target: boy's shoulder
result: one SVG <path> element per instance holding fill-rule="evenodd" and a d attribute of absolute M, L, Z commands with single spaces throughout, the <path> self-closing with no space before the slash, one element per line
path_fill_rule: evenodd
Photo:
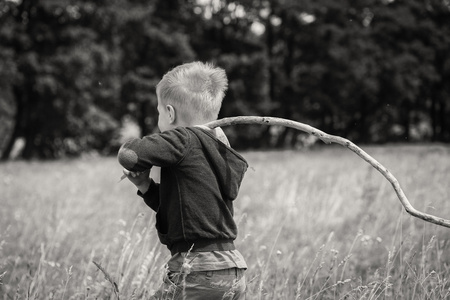
<path fill-rule="evenodd" d="M 212 129 L 206 126 L 202 125 L 194 126 L 197 128 L 203 129 L 205 133 L 209 133 L 211 136 L 212 137 L 218 140 L 227 146 L 230 147 L 230 144 L 227 137 L 223 131 L 220 127 L 214 128 Z"/>
<path fill-rule="evenodd" d="M 228 153 L 227 157 L 241 161 L 243 161 L 247 164 L 243 156 L 231 147 L 225 135 L 221 129 L 217 130 L 212 130 L 204 126 L 193 126 L 189 127 L 179 127 L 160 133 L 161 138 L 172 144 L 173 147 L 178 148 L 184 148 L 185 154 L 189 153 L 193 148 L 202 148 L 204 153 L 213 158 L 222 157 L 227 153 Z"/>
<path fill-rule="evenodd" d="M 187 127 L 186 129 L 194 134 L 199 142 L 201 147 L 205 149 L 210 155 L 223 157 L 227 152 L 230 155 L 226 155 L 229 158 L 233 157 L 233 158 L 238 160 L 243 161 L 247 164 L 246 161 L 242 155 L 232 148 L 231 148 L 225 135 L 223 134 L 226 141 L 222 141 L 214 132 L 215 131 L 202 128 L 202 126 L 197 126 L 193 127 Z"/>
<path fill-rule="evenodd" d="M 232 150 L 228 141 L 225 135 L 219 137 L 216 133 L 216 131 L 205 126 L 194 126 L 192 127 L 187 127 L 185 128 L 191 136 L 191 138 L 195 138 L 199 142 L 202 147 L 211 148 L 227 148 Z"/>
<path fill-rule="evenodd" d="M 159 140 L 166 141 L 170 143 L 178 143 L 185 144 L 190 143 L 190 141 L 192 137 L 192 133 L 185 127 L 178 127 L 176 128 L 157 133 L 152 134 L 147 137 L 150 139 L 154 139 Z"/>

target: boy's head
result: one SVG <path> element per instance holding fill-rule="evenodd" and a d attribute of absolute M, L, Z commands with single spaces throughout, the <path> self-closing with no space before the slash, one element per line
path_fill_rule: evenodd
<path fill-rule="evenodd" d="M 158 100 L 158 110 L 160 117 L 158 125 L 162 131 L 181 125 L 185 126 L 196 125 L 211 121 L 217 118 L 225 92 L 228 86 L 228 82 L 225 71 L 208 63 L 196 62 L 181 65 L 166 73 L 158 84 L 156 89 Z"/>

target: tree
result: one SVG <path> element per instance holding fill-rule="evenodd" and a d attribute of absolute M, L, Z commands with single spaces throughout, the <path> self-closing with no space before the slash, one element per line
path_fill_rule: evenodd
<path fill-rule="evenodd" d="M 427 29 L 425 33 L 429 47 L 434 48 L 433 64 L 437 77 L 433 82 L 429 89 L 427 106 L 429 113 L 432 131 L 432 141 L 450 142 L 450 123 L 447 118 L 450 114 L 450 87 L 448 83 L 450 82 L 450 57 L 447 55 L 450 51 L 450 3 L 446 1 L 431 0 L 426 2 L 426 10 L 424 15 Z"/>
<path fill-rule="evenodd" d="M 13 143 L 19 136 L 25 139 L 25 147 L 22 154 L 24 158 L 39 157 L 56 157 L 69 154 L 75 154 L 91 149 L 105 149 L 118 123 L 104 111 L 101 99 L 114 102 L 116 75 L 117 54 L 109 50 L 107 42 L 103 41 L 98 33 L 91 24 L 103 11 L 97 6 L 89 2 L 82 2 L 78 5 L 71 5 L 70 1 L 24 1 L 17 3 L 9 3 L 9 11 L 1 16 L 2 22 L 8 24 L 1 37 L 7 47 L 14 49 L 14 58 L 17 63 L 17 74 L 10 85 L 17 110 L 14 129 L 9 142 L 2 154 L 3 159 L 8 157 Z M 106 24 L 95 29 L 110 28 Z"/>
<path fill-rule="evenodd" d="M 124 55 L 122 59 L 122 76 L 121 101 L 122 111 L 136 119 L 144 136 L 156 129 L 157 121 L 156 106 L 157 102 L 155 90 L 156 85 L 165 73 L 177 65 L 194 59 L 196 55 L 191 46 L 189 32 L 188 21 L 191 20 L 189 12 L 192 11 L 190 4 L 177 1 L 142 1 L 142 3 L 134 3 L 129 5 L 124 16 L 124 23 L 119 32 L 120 46 Z"/>
<path fill-rule="evenodd" d="M 155 86 L 166 72 L 177 65 L 192 60 L 210 61 L 226 69 L 229 79 L 229 88 L 219 117 L 238 115 L 269 115 L 302 121 L 334 134 L 344 136 L 358 142 L 379 142 L 415 140 L 450 141 L 450 125 L 447 117 L 450 113 L 450 57 L 450 3 L 440 0 L 344 0 L 240 0 L 193 1 L 167 0 L 38 0 L 0 1 L 0 111 L 2 136 L 6 137 L 0 145 L 3 159 L 7 158 L 16 139 L 22 136 L 25 141 L 24 157 L 55 157 L 78 154 L 91 150 L 111 152 L 118 147 L 117 132 L 124 119 L 134 119 L 144 135 L 157 130 Z M 232 142 L 237 147 L 290 146 L 296 145 L 298 132 L 288 129 L 272 130 L 268 127 L 226 128 Z"/>
<path fill-rule="evenodd" d="M 1 45 L 0 48 L 0 135 L 2 139 L 0 143 L 0 154 L 2 153 L 2 149 L 6 149 L 8 153 L 11 151 L 12 143 L 7 144 L 11 137 L 14 127 L 14 118 L 17 108 L 14 101 L 14 97 L 12 89 L 12 84 L 18 75 L 17 66 L 14 60 L 14 50 L 11 46 Z M 11 28 L 11 19 L 3 17 L 13 7 L 11 3 L 5 2 L 0 2 L 0 37 L 13 35 Z"/>

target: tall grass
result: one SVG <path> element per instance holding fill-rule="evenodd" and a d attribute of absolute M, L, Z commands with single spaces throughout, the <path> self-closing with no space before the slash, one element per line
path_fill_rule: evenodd
<path fill-rule="evenodd" d="M 235 218 L 239 225 L 237 244 L 247 261 L 249 268 L 246 274 L 249 299 L 444 299 L 450 296 L 450 230 L 414 218 L 405 213 L 388 182 L 377 172 L 354 154 L 340 147 L 327 146 L 310 151 L 258 152 L 243 153 L 250 165 L 235 205 Z M 0 300 L 15 299 L 145 299 L 159 287 L 169 253 L 158 241 L 154 226 L 154 215 L 136 195 L 133 186 L 126 182 L 117 183 L 121 170 L 114 158 L 86 157 L 82 159 L 51 162 L 9 162 L 0 165 Z M 417 209 L 450 219 L 449 187 L 450 177 L 450 148 L 442 146 L 392 146 L 364 148 L 395 175 L 412 203 Z"/>

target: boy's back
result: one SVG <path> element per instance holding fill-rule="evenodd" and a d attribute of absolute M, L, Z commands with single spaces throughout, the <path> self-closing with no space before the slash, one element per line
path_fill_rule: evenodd
<path fill-rule="evenodd" d="M 119 153 L 119 161 L 128 170 L 137 172 L 149 169 L 155 165 L 161 167 L 161 181 L 159 185 L 152 181 L 150 188 L 143 196 L 147 205 L 157 212 L 157 228 L 161 242 L 166 245 L 172 253 L 188 251 L 194 244 L 194 250 L 200 248 L 212 250 L 233 250 L 232 241 L 236 238 L 237 230 L 233 217 L 233 207 L 232 202 L 237 196 L 240 184 L 247 167 L 245 159 L 235 151 L 220 141 L 208 130 L 196 127 L 179 128 L 139 139 L 131 140 L 123 145 Z"/>

